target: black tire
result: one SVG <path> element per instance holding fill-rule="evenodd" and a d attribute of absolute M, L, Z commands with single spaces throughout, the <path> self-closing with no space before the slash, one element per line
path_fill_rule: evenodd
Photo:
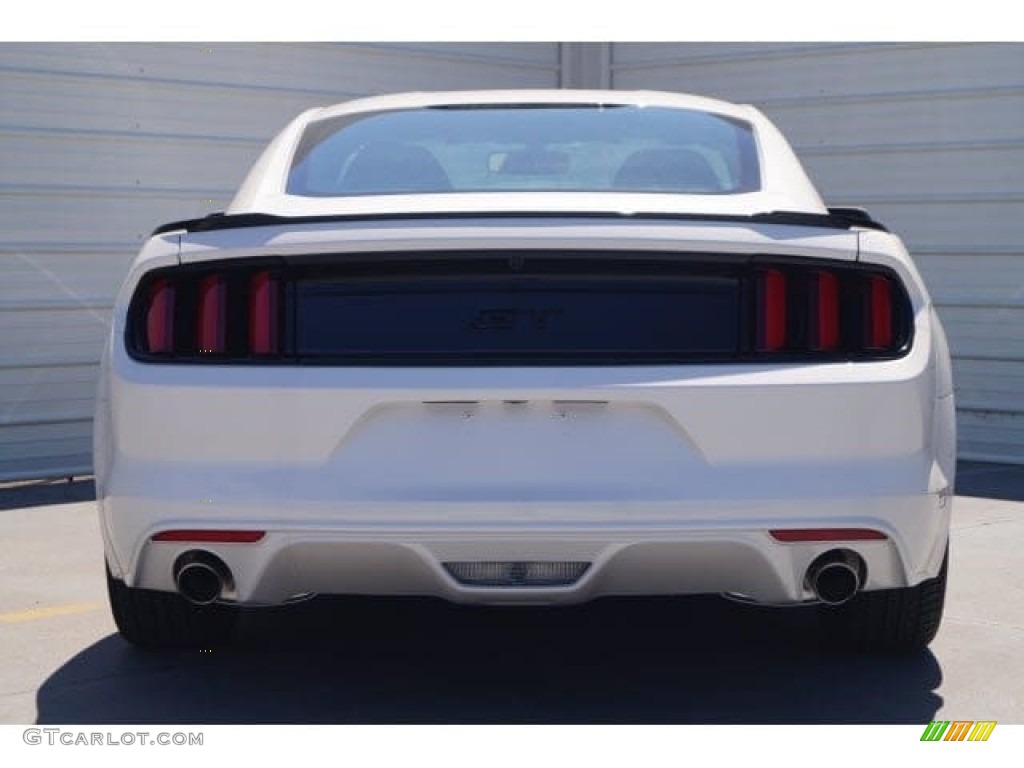
<path fill-rule="evenodd" d="M 883 653 L 910 653 L 924 650 L 936 635 L 941 624 L 947 583 L 948 547 L 938 575 L 913 587 L 888 590 L 862 592 L 843 606 L 820 606 L 825 640 L 829 647 Z"/>
<path fill-rule="evenodd" d="M 223 646 L 229 641 L 238 613 L 237 608 L 216 604 L 202 606 L 194 605 L 175 593 L 130 588 L 122 581 L 113 577 L 107 567 L 106 572 L 108 593 L 112 614 L 120 634 L 130 643 L 141 648 L 205 650 Z"/>

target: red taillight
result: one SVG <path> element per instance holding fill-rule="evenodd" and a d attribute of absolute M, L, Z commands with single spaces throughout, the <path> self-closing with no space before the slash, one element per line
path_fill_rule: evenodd
<path fill-rule="evenodd" d="M 816 351 L 828 351 L 836 349 L 839 343 L 839 289 L 837 276 L 829 272 L 817 271 L 811 282 L 811 334 L 810 347 Z"/>
<path fill-rule="evenodd" d="M 755 324 L 752 336 L 758 357 L 779 355 L 791 360 L 805 353 L 819 360 L 839 354 L 857 359 L 894 354 L 906 342 L 908 317 L 905 301 L 896 278 L 878 268 L 864 269 L 838 263 L 834 266 L 804 266 L 796 262 L 783 265 L 758 267 L 754 276 L 754 302 L 751 315 Z"/>
<path fill-rule="evenodd" d="M 197 330 L 197 348 L 201 354 L 216 354 L 226 352 L 226 283 L 221 275 L 209 275 L 201 280 L 199 288 Z"/>
<path fill-rule="evenodd" d="M 883 540 L 888 537 L 882 532 L 872 529 L 850 528 L 836 528 L 834 529 L 778 529 L 770 531 L 770 535 L 778 541 L 788 543 L 801 542 L 872 540 Z"/>
<path fill-rule="evenodd" d="M 867 308 L 865 315 L 867 323 L 865 345 L 869 349 L 885 349 L 891 347 L 893 340 L 893 318 L 892 283 L 887 277 L 879 275 L 872 275 L 867 278 L 867 287 L 866 294 Z"/>
<path fill-rule="evenodd" d="M 278 351 L 278 281 L 268 272 L 260 272 L 253 276 L 251 283 L 249 314 L 249 341 L 251 353 L 259 355 L 273 354 Z"/>
<path fill-rule="evenodd" d="M 174 286 L 163 278 L 154 282 L 151 289 L 149 301 L 146 311 L 146 350 L 151 353 L 169 353 L 173 351 L 174 335 L 174 314 L 175 292 Z"/>
<path fill-rule="evenodd" d="M 785 347 L 787 327 L 786 276 L 780 271 L 773 268 L 760 271 L 757 285 L 759 318 L 757 347 L 759 351 L 775 351 Z"/>
<path fill-rule="evenodd" d="M 281 355 L 285 337 L 282 310 L 284 281 L 279 270 L 231 264 L 212 266 L 201 271 L 191 267 L 166 271 L 171 275 L 159 274 L 140 289 L 139 306 L 128 322 L 142 326 L 129 333 L 134 351 L 166 360 L 193 361 L 206 357 L 219 364 L 255 358 L 271 358 Z"/>
<path fill-rule="evenodd" d="M 263 539 L 266 535 L 266 531 L 248 530 L 214 530 L 192 529 L 176 529 L 163 531 L 152 536 L 152 541 L 173 542 L 205 542 L 228 543 L 255 543 Z"/>

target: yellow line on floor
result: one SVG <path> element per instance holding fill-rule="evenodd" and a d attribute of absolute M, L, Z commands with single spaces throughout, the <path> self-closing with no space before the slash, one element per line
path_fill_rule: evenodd
<path fill-rule="evenodd" d="M 0 622 L 7 623 L 18 623 L 54 617 L 88 612 L 97 610 L 102 606 L 98 603 L 83 603 L 34 608 L 15 612 L 0 614 Z"/>

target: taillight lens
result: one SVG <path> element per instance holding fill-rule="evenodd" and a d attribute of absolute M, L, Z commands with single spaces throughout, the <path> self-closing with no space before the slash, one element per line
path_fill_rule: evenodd
<path fill-rule="evenodd" d="M 173 352 L 174 346 L 175 286 L 165 279 L 159 279 L 152 284 L 149 294 L 148 304 L 146 312 L 146 328 L 145 347 L 147 351 L 153 354 L 167 354 Z"/>
<path fill-rule="evenodd" d="M 258 355 L 269 355 L 279 352 L 278 311 L 279 293 L 277 280 L 270 272 L 264 271 L 256 274 L 251 278 L 249 311 L 249 348 L 252 353 Z"/>
<path fill-rule="evenodd" d="M 864 313 L 865 323 L 864 335 L 866 348 L 873 350 L 883 350 L 891 346 L 893 339 L 893 288 L 891 280 L 887 276 L 877 275 L 872 275 L 867 278 L 864 292 L 866 305 Z"/>
<path fill-rule="evenodd" d="M 757 339 L 757 347 L 759 351 L 768 352 L 780 350 L 787 344 L 787 278 L 779 269 L 766 269 L 759 272 L 757 287 L 758 313 L 759 321 Z"/>
<path fill-rule="evenodd" d="M 813 351 L 831 351 L 838 347 L 840 340 L 840 318 L 839 281 L 835 274 L 820 270 L 813 273 L 810 283 L 810 320 L 809 329 L 810 333 L 809 346 Z"/>
<path fill-rule="evenodd" d="M 223 276 L 214 274 L 204 277 L 199 284 L 197 330 L 198 334 L 197 349 L 202 354 L 223 354 L 226 350 L 227 319 L 226 314 L 226 282 Z"/>

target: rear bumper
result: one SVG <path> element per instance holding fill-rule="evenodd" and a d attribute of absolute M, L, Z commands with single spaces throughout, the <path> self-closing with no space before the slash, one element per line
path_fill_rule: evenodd
<path fill-rule="evenodd" d="M 866 589 L 903 587 L 938 573 L 949 523 L 948 496 L 933 495 L 842 500 L 780 500 L 775 502 L 622 504 L 583 505 L 517 504 L 471 505 L 474 516 L 490 524 L 452 524 L 444 519 L 469 511 L 450 504 L 415 505 L 420 525 L 329 523 L 324 518 L 353 519 L 340 508 L 297 511 L 251 509 L 249 515 L 188 517 L 161 501 L 107 499 L 108 506 L 131 505 L 133 513 L 152 522 L 126 560 L 123 576 L 133 586 L 172 591 L 174 561 L 185 551 L 199 549 L 215 554 L 229 566 L 235 583 L 225 598 L 242 603 L 276 604 L 305 593 L 384 595 L 430 595 L 458 602 L 497 604 L 555 604 L 581 602 L 601 596 L 736 593 L 758 602 L 789 603 L 812 599 L 803 576 L 816 556 L 841 546 L 860 554 L 867 566 Z M 476 587 L 458 583 L 444 566 L 448 562 L 584 562 L 590 565 L 578 582 L 558 587 Z M 871 528 L 887 535 L 883 541 L 781 543 L 769 535 L 772 528 Z M 161 530 L 195 528 L 267 531 L 258 543 L 197 543 L 152 541 Z M 396 520 L 413 512 L 410 506 L 373 505 L 375 518 Z"/>
<path fill-rule="evenodd" d="M 133 586 L 171 591 L 175 558 L 192 548 L 219 555 L 232 571 L 235 586 L 224 597 L 245 604 L 275 604 L 304 593 L 423 595 L 476 603 L 573 603 L 607 595 L 737 593 L 765 603 L 793 603 L 811 598 L 803 577 L 815 556 L 840 546 L 858 552 L 867 564 L 866 590 L 914 585 L 938 572 L 947 540 L 955 438 L 952 397 L 937 397 L 929 327 L 923 322 L 908 356 L 895 361 L 830 365 L 426 369 L 236 368 L 140 365 L 116 350 L 105 373 L 96 422 L 96 471 L 107 560 L 115 574 Z M 471 587 L 454 580 L 445 562 L 573 561 L 590 564 L 578 582 L 558 587 Z M 787 528 L 870 528 L 886 534 L 882 541 L 781 543 L 768 531 Z M 256 544 L 201 544 L 151 541 L 160 530 L 195 529 L 266 530 Z"/>

